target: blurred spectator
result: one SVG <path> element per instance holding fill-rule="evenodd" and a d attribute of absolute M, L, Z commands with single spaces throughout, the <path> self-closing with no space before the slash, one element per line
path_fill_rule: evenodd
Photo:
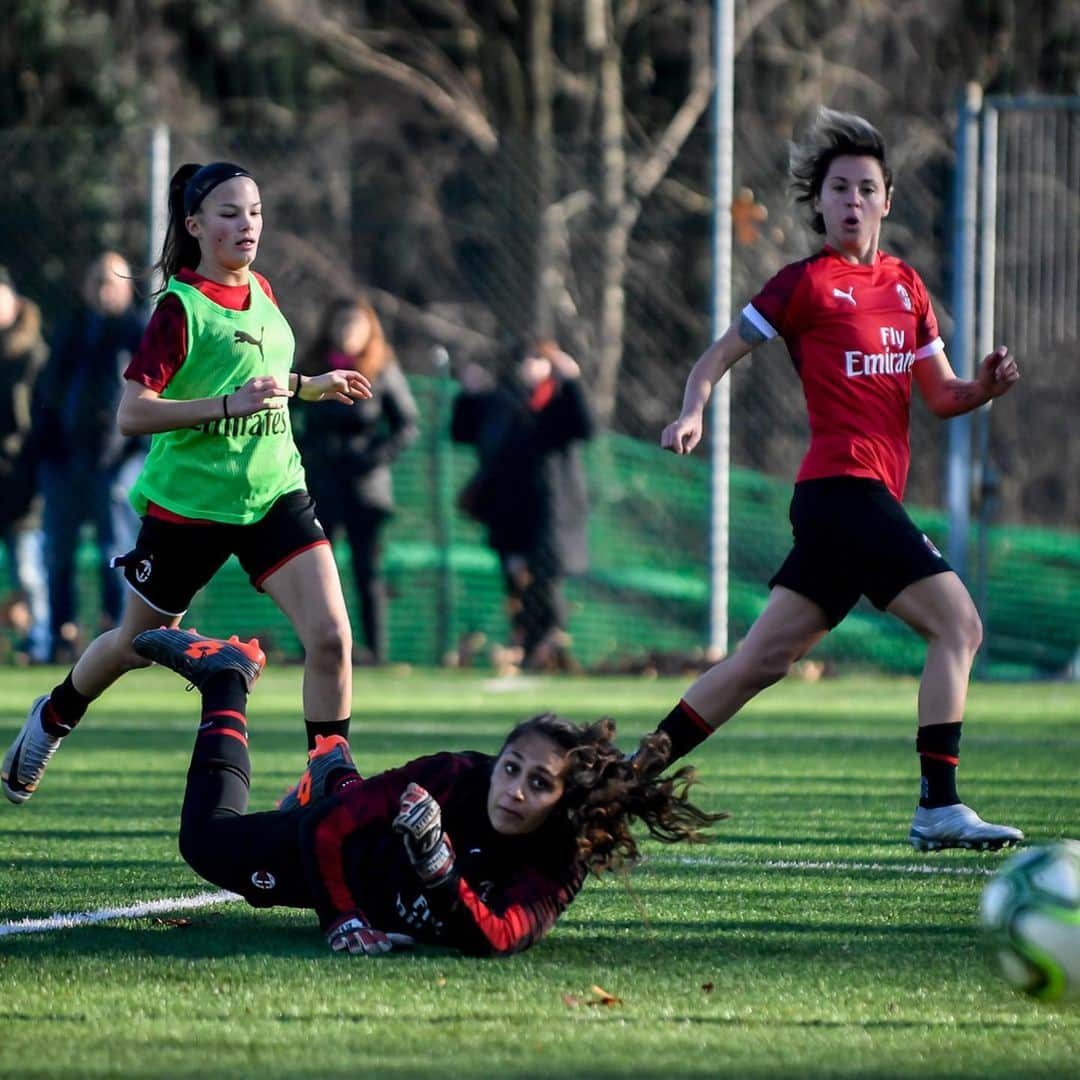
<path fill-rule="evenodd" d="M 48 599 L 36 475 L 35 446 L 31 434 L 31 402 L 34 383 L 49 353 L 42 335 L 40 308 L 32 301 L 19 295 L 7 270 L 0 266 L 0 492 L 0 533 L 5 547 L 8 575 L 14 594 L 5 604 L 6 620 L 18 631 L 17 654 L 33 662 L 48 660 L 49 644 Z"/>
<path fill-rule="evenodd" d="M 578 363 L 551 340 L 527 340 L 515 350 L 513 369 L 496 385 L 484 369 L 470 364 L 461 375 L 462 390 L 453 407 L 452 437 L 477 447 L 478 469 L 458 498 L 461 509 L 486 526 L 489 543 L 500 559 L 506 590 L 513 648 L 524 668 L 536 670 L 567 669 L 571 664 L 561 583 L 564 576 L 583 573 L 587 567 L 587 493 L 579 444 L 593 435 L 592 415 L 580 386 Z"/>
<path fill-rule="evenodd" d="M 298 367 L 300 374 L 313 376 L 329 369 L 357 370 L 369 379 L 373 397 L 346 405 L 330 402 L 320 404 L 317 419 L 307 417 L 305 406 L 298 406 L 295 425 L 310 492 L 315 499 L 318 516 L 328 537 L 343 530 L 348 540 L 360 614 L 363 652 L 356 659 L 377 665 L 386 662 L 388 654 L 387 595 L 380 569 L 380 532 L 395 510 L 390 465 L 417 436 L 418 410 L 405 377 L 395 359 L 373 307 L 361 298 L 342 298 L 331 302 L 323 313 L 317 337 Z"/>
<path fill-rule="evenodd" d="M 75 562 L 82 524 L 92 522 L 99 552 L 102 599 L 101 628 L 119 623 L 125 593 L 122 579 L 108 570 L 110 558 L 133 548 L 139 522 L 127 501 L 128 480 L 137 475 L 145 453 L 145 440 L 120 436 L 115 416 L 123 386 L 122 374 L 139 343 L 143 324 L 135 306 L 129 263 L 116 252 L 105 252 L 91 263 L 85 274 L 80 305 L 58 328 L 47 365 L 38 380 L 35 393 L 35 436 L 41 446 L 46 564 L 48 569 L 52 657 L 66 662 L 77 649 Z"/>

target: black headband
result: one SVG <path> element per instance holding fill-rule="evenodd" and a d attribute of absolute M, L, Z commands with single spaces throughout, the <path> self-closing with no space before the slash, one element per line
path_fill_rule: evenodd
<path fill-rule="evenodd" d="M 220 184 L 237 177 L 251 177 L 250 173 L 242 167 L 228 162 L 214 162 L 200 167 L 187 181 L 184 190 L 184 206 L 185 216 L 189 216 L 196 212 L 209 193 Z"/>

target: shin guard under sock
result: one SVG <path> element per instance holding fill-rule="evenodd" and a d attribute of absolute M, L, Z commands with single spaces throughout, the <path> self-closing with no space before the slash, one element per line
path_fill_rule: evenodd
<path fill-rule="evenodd" d="M 958 722 L 924 726 L 918 729 L 916 747 L 921 766 L 921 789 L 919 805 L 925 808 L 933 808 L 955 804 L 960 802 L 956 786 L 956 777 L 962 724 Z"/>

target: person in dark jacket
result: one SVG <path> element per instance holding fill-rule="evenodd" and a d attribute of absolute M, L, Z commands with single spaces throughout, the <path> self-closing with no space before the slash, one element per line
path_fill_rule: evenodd
<path fill-rule="evenodd" d="M 501 560 L 514 645 L 520 649 L 524 668 L 541 669 L 566 666 L 567 620 L 561 586 L 563 578 L 586 571 L 588 499 L 580 445 L 593 435 L 593 418 L 580 384 L 580 366 L 552 340 L 533 339 L 518 346 L 511 375 L 494 386 L 483 369 L 471 364 L 462 374 L 462 391 L 453 403 L 452 438 L 476 446 L 479 467 L 459 497 L 460 508 L 486 526 L 489 544 Z"/>
<path fill-rule="evenodd" d="M 349 406 L 330 404 L 320 409 L 317 422 L 308 422 L 304 407 L 296 407 L 298 441 L 318 515 L 328 537 L 344 530 L 349 546 L 359 608 L 364 661 L 380 664 L 388 658 L 387 598 L 385 584 L 380 572 L 380 535 L 394 510 L 391 466 L 404 449 L 416 439 L 418 411 L 406 379 L 387 342 L 375 309 L 363 298 L 343 298 L 331 302 L 324 313 L 318 335 L 297 369 L 305 376 L 331 369 L 359 370 L 371 383 L 372 397 Z"/>
<path fill-rule="evenodd" d="M 16 595 L 8 616 L 26 638 L 17 644 L 18 655 L 25 661 L 44 662 L 49 658 L 48 592 L 44 558 L 37 479 L 37 448 L 32 436 L 31 409 L 33 387 L 49 352 L 42 334 L 41 311 L 33 301 L 18 294 L 7 269 L 0 266 L 0 492 L 0 538 L 5 546 L 9 579 Z"/>
<path fill-rule="evenodd" d="M 632 759 L 614 747 L 615 723 L 604 719 L 584 728 L 548 713 L 525 720 L 510 732 L 497 756 L 475 752 L 439 752 L 369 778 L 360 777 L 343 736 L 321 740 L 298 787 L 273 811 L 247 814 L 251 773 L 245 720 L 247 698 L 266 661 L 257 641 L 207 639 L 187 630 L 163 628 L 136 636 L 135 651 L 179 673 L 202 692 L 202 710 L 181 813 L 180 846 L 183 857 L 205 880 L 243 896 L 252 907 L 288 906 L 313 909 L 332 950 L 373 956 L 418 942 L 452 947 L 472 956 L 505 956 L 525 950 L 546 935 L 580 890 L 588 873 L 635 862 L 640 854 L 629 824 L 638 819 L 655 838 L 668 842 L 698 839 L 701 828 L 727 815 L 705 813 L 687 800 L 693 770 L 658 777 L 669 745 L 664 734 L 646 738 Z"/>
<path fill-rule="evenodd" d="M 126 501 L 126 484 L 122 481 L 133 461 L 137 466 L 145 451 L 145 439 L 121 437 L 115 420 L 123 386 L 122 374 L 139 344 L 144 322 L 135 307 L 131 270 L 125 259 L 115 252 L 104 252 L 89 265 L 84 278 L 81 303 L 54 335 L 50 358 L 35 386 L 35 439 L 40 446 L 53 656 L 73 650 L 76 635 L 75 561 L 82 523 L 92 522 L 100 558 L 103 629 L 119 623 L 124 599 L 123 582 L 109 570 L 109 560 L 132 547 L 138 522 Z"/>

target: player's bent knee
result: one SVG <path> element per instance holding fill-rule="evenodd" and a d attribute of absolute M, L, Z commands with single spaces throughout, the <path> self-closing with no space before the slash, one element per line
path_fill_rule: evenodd
<path fill-rule="evenodd" d="M 977 652 L 983 641 L 983 624 L 973 604 L 968 611 L 961 613 L 958 618 L 956 631 L 963 647 L 973 654 Z"/>
<path fill-rule="evenodd" d="M 330 618 L 313 628 L 307 636 L 304 645 L 307 658 L 324 668 L 336 668 L 350 662 L 352 645 L 350 632 L 347 624 L 343 624 L 338 620 Z"/>
<path fill-rule="evenodd" d="M 178 845 L 180 853 L 185 862 L 199 874 L 202 860 L 202 847 L 198 831 L 182 821 L 178 838 Z"/>
<path fill-rule="evenodd" d="M 955 604 L 949 611 L 948 617 L 936 635 L 956 648 L 974 655 L 983 642 L 983 624 L 974 603 L 968 598 L 966 603 Z"/>
<path fill-rule="evenodd" d="M 200 823 L 195 824 L 182 822 L 179 834 L 179 850 L 182 857 L 195 873 L 209 882 L 225 887 L 220 871 L 220 854 L 214 844 L 210 842 L 205 827 Z"/>

